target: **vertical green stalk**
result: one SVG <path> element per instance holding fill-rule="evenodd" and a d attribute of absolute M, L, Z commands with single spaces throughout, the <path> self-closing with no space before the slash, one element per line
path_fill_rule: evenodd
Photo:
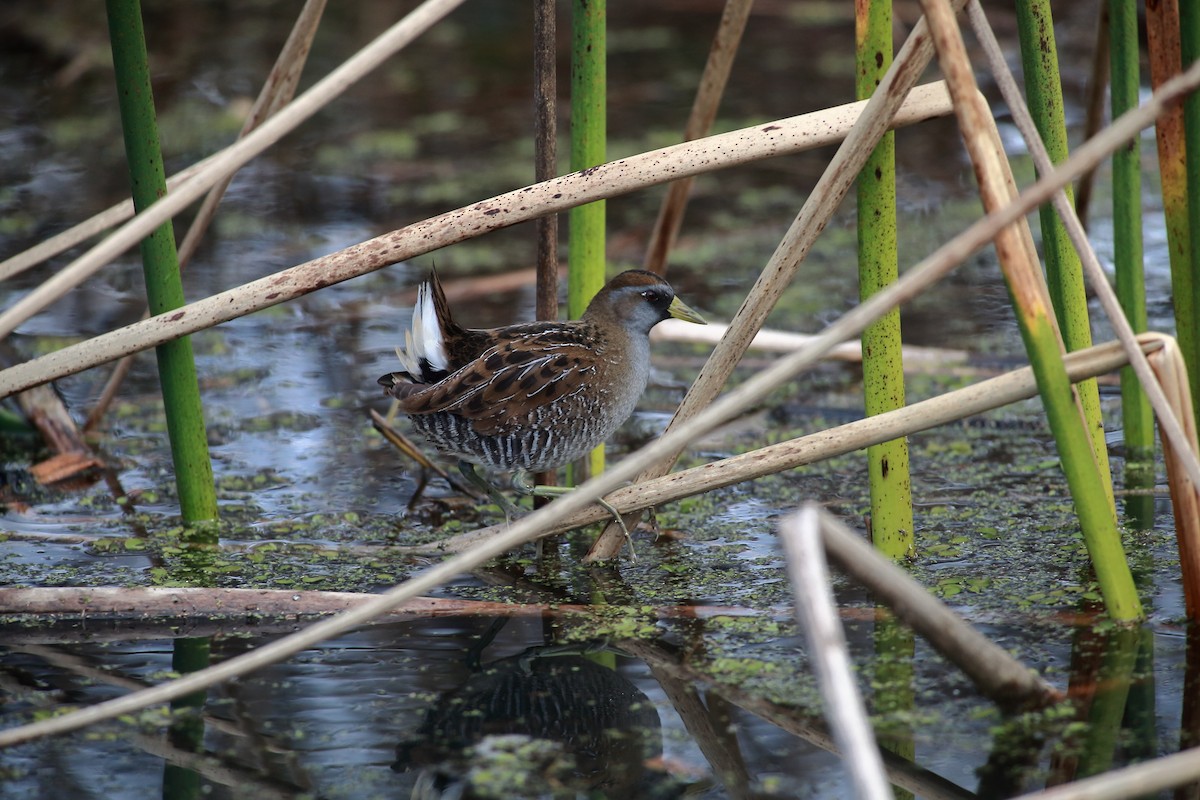
<path fill-rule="evenodd" d="M 207 692 L 202 690 L 188 695 L 171 702 L 172 718 L 168 732 L 170 745 L 184 752 L 198 753 L 203 751 L 205 724 L 202 712 L 207 700 Z M 203 783 L 198 772 L 188 767 L 167 762 L 164 767 L 163 786 L 163 797 L 172 800 L 193 800 L 204 796 Z M 206 637 L 182 637 L 175 640 L 173 646 L 172 669 L 182 675 L 202 670 L 210 666 L 210 639 Z"/>
<path fill-rule="evenodd" d="M 864 164 L 857 181 L 858 245 L 860 299 L 865 300 L 898 278 L 894 132 L 888 131 Z M 868 447 L 872 521 L 871 528 L 874 545 L 894 560 L 911 554 L 914 542 L 908 446 L 905 437 Z M 865 407 L 869 416 L 904 407 L 905 394 L 899 309 L 894 309 L 862 332 Z M 892 0 L 860 0 L 856 1 L 856 100 L 869 98 L 892 62 Z"/>
<path fill-rule="evenodd" d="M 606 0 L 573 0 L 571 72 L 571 171 L 579 171 L 604 162 L 606 158 Z M 571 209 L 569 218 L 568 257 L 568 316 L 573 319 L 581 316 L 591 298 L 603 287 L 605 280 L 605 201 L 601 200 Z M 590 453 L 589 465 L 592 474 L 597 474 L 604 469 L 604 449 L 602 444 Z"/>
<path fill-rule="evenodd" d="M 1183 353 L 1189 376 L 1189 383 L 1193 398 L 1200 398 L 1200 336 L 1196 333 L 1200 328 L 1200 276 L 1200 96 L 1193 92 L 1184 100 L 1184 115 L 1188 224 L 1190 232 L 1189 257 L 1187 267 L 1177 279 L 1173 278 L 1175 294 L 1177 330 L 1188 330 L 1192 346 Z M 1200 9 L 1193 0 L 1183 0 L 1179 5 L 1182 65 L 1189 66 L 1200 57 Z M 1186 302 L 1180 303 L 1180 290 L 1188 296 Z M 1196 403 L 1195 408 L 1200 416 L 1200 403 Z M 1187 309 L 1186 316 L 1180 313 L 1181 307 Z"/>
<path fill-rule="evenodd" d="M 1113 630 L 1102 638 L 1104 649 L 1103 663 L 1096 677 L 1096 689 L 1088 710 L 1086 732 L 1078 758 L 1077 777 L 1082 778 L 1103 773 L 1111 769 L 1125 729 L 1126 708 L 1141 640 L 1141 632 L 1138 628 L 1122 627 Z"/>
<path fill-rule="evenodd" d="M 1143 243 L 1141 221 L 1141 185 L 1139 140 L 1135 139 L 1113 154 L 1113 204 L 1116 286 L 1122 308 L 1135 333 L 1147 330 L 1143 261 Z M 1137 6 L 1136 0 L 1108 0 L 1110 45 L 1111 103 L 1114 118 L 1137 106 L 1140 81 Z M 1132 368 L 1127 367 L 1121 370 L 1122 411 L 1126 453 L 1126 483 L 1128 488 L 1152 488 L 1154 480 L 1154 423 L 1152 411 Z M 1153 496 L 1131 495 L 1126 502 L 1127 514 L 1134 519 L 1143 519 L 1152 514 Z"/>
<path fill-rule="evenodd" d="M 155 114 L 139 0 L 107 0 L 107 10 L 123 130 L 135 207 L 138 213 L 167 193 Z M 190 339 L 186 337 L 157 347 L 156 353 L 183 521 L 188 524 L 217 519 L 217 507 L 198 384 Z M 185 305 L 172 226 L 168 220 L 142 242 L 141 247 L 148 300 L 152 314 L 160 314 Z"/>
<path fill-rule="evenodd" d="M 1038 130 L 1054 163 L 1059 164 L 1069 157 L 1060 76 L 1049 0 L 1023 0 L 1016 3 L 1019 35 L 1028 102 Z M 1090 347 L 1092 343 L 1082 267 L 1061 221 L 1050 204 L 1045 204 L 1039 210 L 1049 290 L 1066 348 L 1071 351 Z M 1080 382 L 1077 387 L 1092 446 L 1110 504 L 1115 510 L 1096 379 Z M 1073 203 L 1072 191 L 1069 186 L 1064 189 Z"/>
<path fill-rule="evenodd" d="M 1092 442 L 1082 424 L 1074 390 L 1066 373 L 1055 332 L 1049 314 L 1035 314 L 1019 307 L 1018 314 L 1022 335 L 1059 453 L 1081 528 L 1108 614 L 1116 620 L 1127 621 L 1142 619 L 1143 612 L 1128 564 L 1117 525 L 1111 494 L 1105 493 L 1097 460 L 1090 457 Z"/>
<path fill-rule="evenodd" d="M 880 747 L 909 761 L 915 761 L 915 735 L 912 725 L 904 721 L 912 719 L 915 709 L 915 633 L 889 613 L 877 614 L 873 633 L 875 656 L 875 671 L 871 681 L 873 686 L 871 714 L 878 718 L 896 720 L 875 734 Z M 894 800 L 911 800 L 914 794 L 894 786 L 893 794 Z"/>

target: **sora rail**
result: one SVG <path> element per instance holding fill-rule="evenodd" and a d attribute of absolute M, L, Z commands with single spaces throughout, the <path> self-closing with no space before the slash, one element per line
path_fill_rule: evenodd
<path fill-rule="evenodd" d="M 387 394 L 395 397 L 416 428 L 439 452 L 457 458 L 463 475 L 510 511 L 512 505 L 475 473 L 473 464 L 516 473 L 513 484 L 520 492 L 532 491 L 526 474 L 553 469 L 578 459 L 605 440 L 629 417 L 647 384 L 650 366 L 649 331 L 668 316 L 703 324 L 703 318 L 678 299 L 668 282 L 648 271 L 632 270 L 618 274 L 594 297 L 579 321 L 540 321 L 484 330 L 463 328 L 453 320 L 436 272 L 420 286 L 404 349 L 396 349 L 403 368 L 378 379 Z"/>

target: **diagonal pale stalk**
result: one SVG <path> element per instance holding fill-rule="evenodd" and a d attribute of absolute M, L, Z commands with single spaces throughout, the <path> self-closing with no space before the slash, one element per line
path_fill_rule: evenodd
<path fill-rule="evenodd" d="M 327 0 L 307 0 L 239 133 L 242 138 L 292 100 Z M 210 190 L 191 224 L 178 253 L 179 268 L 184 270 L 197 248 L 234 176 L 230 174 Z M 131 366 L 132 354 L 119 361 L 85 423 L 84 430 L 89 431 L 98 426 L 118 391 Z"/>
<path fill-rule="evenodd" d="M 1193 94 L 1184 99 L 1183 107 L 1185 164 L 1186 168 L 1187 222 L 1190 233 L 1188 255 L 1183 274 L 1177 279 L 1173 276 L 1174 299 L 1177 305 L 1176 321 L 1178 329 L 1192 331 L 1192 352 L 1184 351 L 1193 396 L 1200 396 L 1200 334 L 1195 333 L 1200 327 L 1200 96 Z M 1194 1 L 1179 2 L 1180 53 L 1182 64 L 1191 64 L 1200 59 L 1200 9 Z M 1179 315 L 1178 306 L 1181 294 L 1188 295 L 1182 304 L 1190 313 L 1187 317 Z"/>
<path fill-rule="evenodd" d="M 1079 521 L 1109 615 L 1122 622 L 1141 618 L 1142 610 L 1119 536 L 1110 492 L 1106 492 L 1105 473 L 1101 471 L 1062 359 L 1062 344 L 1054 329 L 1052 313 L 1039 292 L 1036 265 L 1025 259 L 1015 227 L 997 237 L 996 247 L 1014 305 L 1025 346 L 1038 379 L 1039 389 L 1061 458 Z M 921 0 L 933 34 L 942 70 L 950 87 L 963 138 L 975 168 L 985 209 L 992 211 L 1009 204 L 1011 198 L 987 130 L 992 116 L 978 91 L 954 13 L 947 0 Z"/>
<path fill-rule="evenodd" d="M 754 0 L 726 0 L 724 8 L 684 131 L 683 141 L 691 141 L 707 135 L 714 121 Z M 670 183 L 663 199 L 642 267 L 665 276 L 669 254 L 680 230 L 694 178 L 689 177 Z"/>
<path fill-rule="evenodd" d="M 857 180 L 857 225 L 859 292 L 862 301 L 898 278 L 895 166 L 895 133 L 887 131 L 866 160 Z M 867 456 L 871 505 L 871 536 L 876 547 L 893 559 L 901 559 L 913 554 L 914 535 L 908 443 L 902 438 L 869 447 Z M 864 402 L 867 416 L 903 407 L 905 400 L 900 314 L 897 308 L 867 328 L 862 334 Z M 871 0 L 855 3 L 856 61 L 856 99 L 868 99 L 892 61 L 892 0 Z"/>
<path fill-rule="evenodd" d="M 892 794 L 862 695 L 858 687 L 832 588 L 822 540 L 820 508 L 808 503 L 800 510 L 786 517 L 779 525 L 779 534 L 784 546 L 797 621 L 804 633 L 808 652 L 822 697 L 824 712 L 856 797 L 862 800 L 891 800 Z"/>
<path fill-rule="evenodd" d="M 867 104 L 854 103 L 647 152 L 489 198 L 431 218 L 190 304 L 170 317 L 137 323 L 0 372 L 0 397 L 25 388 L 251 313 L 457 242 L 601 198 L 607 198 L 674 179 L 840 142 Z M 86 266 L 124 250 L 185 204 L 178 201 L 191 188 L 185 184 L 99 244 L 77 262 Z M 891 124 L 905 125 L 948 114 L 951 103 L 941 82 L 914 88 Z M 285 110 L 247 137 L 246 142 L 276 122 Z M 226 150 L 224 159 L 236 154 L 244 142 L 238 142 Z"/>
<path fill-rule="evenodd" d="M 1053 163 L 1062 163 L 1069 154 L 1061 83 L 1049 0 L 1023 0 L 1016 4 L 1019 38 L 1028 102 L 1041 137 L 1045 143 Z M 1063 343 L 1068 351 L 1091 346 L 1091 332 L 1083 274 L 1078 255 L 1071 245 L 1059 217 L 1051 207 L 1045 205 L 1039 211 L 1047 279 L 1055 315 L 1061 328 Z M 1096 456 L 1095 460 L 1111 506 L 1115 509 L 1097 384 L 1091 382 L 1080 385 L 1076 390 Z M 1073 206 L 1073 191 L 1067 186 L 1066 193 Z"/>
<path fill-rule="evenodd" d="M 726 336 L 713 351 L 668 425 L 668 430 L 684 423 L 712 402 L 720 391 L 773 307 L 792 280 L 816 239 L 846 195 L 869 155 L 889 126 L 889 122 L 929 62 L 932 52 L 926 23 L 922 18 L 916 25 L 872 96 L 859 120 L 843 142 L 732 320 Z M 624 543 L 624 533 L 618 525 L 612 523 L 597 538 L 585 560 L 590 562 L 616 557 Z M 643 472 L 637 480 L 646 480 L 666 475 L 680 454 L 677 450 Z M 632 528 L 638 517 L 630 516 L 624 519 L 626 528 Z M 956 0 L 956 8 L 961 8 L 966 0 Z"/>
<path fill-rule="evenodd" d="M 1144 332 L 1148 326 L 1144 283 L 1139 140 L 1135 140 L 1113 154 L 1113 230 L 1117 292 L 1121 307 L 1134 333 Z M 1108 0 L 1110 44 L 1111 102 L 1114 116 L 1124 113 L 1137 105 L 1140 85 L 1137 0 Z M 1152 488 L 1154 484 L 1154 422 L 1151 408 L 1133 369 L 1128 367 L 1121 372 L 1122 419 L 1125 437 L 1125 480 L 1129 488 Z M 1127 515 L 1134 519 L 1146 519 L 1152 525 L 1154 499 L 1146 496 L 1130 496 L 1126 502 Z"/>
<path fill-rule="evenodd" d="M 963 260 L 1066 184 L 1094 166 L 1156 119 L 1167 107 L 1200 85 L 1200 62 L 1162 86 L 1145 105 L 1123 116 L 1098 136 L 1081 146 L 1067 162 L 1043 177 L 1009 205 L 984 217 L 902 276 L 896 283 L 844 315 L 803 351 L 783 358 L 698 414 L 602 474 L 480 544 L 469 553 L 455 556 L 370 599 L 358 608 L 314 624 L 298 632 L 197 673 L 60 716 L 0 732 L 0 749 L 40 737 L 64 733 L 155 705 L 252 672 L 285 659 L 317 643 L 354 628 L 529 540 L 542 536 L 548 526 L 586 508 L 649 465 L 681 449 L 691 440 L 711 431 L 812 364 L 840 342 L 854 336 L 879 315 L 923 292 Z"/>
<path fill-rule="evenodd" d="M 127 220 L 134 216 L 133 200 L 127 198 L 90 218 L 26 250 L 12 256 L 0 263 L 0 281 L 6 280 L 50 259 Z M 215 154 L 187 167 L 167 179 L 168 190 L 173 192 L 183 183 L 210 169 L 217 158 Z"/>
<path fill-rule="evenodd" d="M 571 94 L 571 170 L 580 171 L 605 163 L 606 158 L 606 0 L 574 0 L 572 7 Z M 568 226 L 568 318 L 579 319 L 591 298 L 604 286 L 606 269 L 605 254 L 605 200 L 571 208 Z M 584 477 L 604 471 L 604 444 L 599 444 L 586 459 Z M 568 476 L 568 482 L 573 484 L 578 476 Z"/>
<path fill-rule="evenodd" d="M 931 594 L 903 569 L 883 558 L 864 543 L 856 533 L 834 516 L 810 500 L 800 512 L 810 510 L 817 519 L 825 552 L 838 567 L 870 590 L 880 603 L 888 606 L 898 618 L 927 640 L 938 652 L 965 672 L 982 694 L 1007 709 L 1039 707 L 1064 699 L 1060 692 L 1002 648 L 992 642 Z"/>
<path fill-rule="evenodd" d="M 1188 371 L 1192 395 L 1200 397 L 1200 325 L 1194 300 L 1194 275 L 1189 265 L 1191 249 L 1188 214 L 1188 182 L 1185 150 L 1184 107 L 1180 105 L 1171 108 L 1160 117 L 1155 126 L 1159 172 L 1171 270 L 1172 296 L 1178 340 Z M 1146 6 L 1146 29 L 1152 87 L 1156 89 L 1181 71 L 1181 41 L 1179 0 L 1161 0 Z"/>
<path fill-rule="evenodd" d="M 169 194 L 68 265 L 51 278 L 0 314 L 0 338 L 6 338 L 18 326 L 141 240 L 160 225 L 198 199 L 223 178 L 259 154 L 325 106 L 363 76 L 408 44 L 460 4 L 464 0 L 427 0 L 419 6 L 245 138 L 234 143 L 208 161 L 209 166 L 181 183 Z"/>
<path fill-rule="evenodd" d="M 139 0 L 107 0 L 107 10 L 121 118 L 135 206 L 142 210 L 167 192 L 160 147 Z M 160 381 L 182 518 L 188 525 L 217 519 L 217 503 L 197 378 L 190 338 L 185 337 L 159 345 L 156 351 Z M 143 241 L 141 248 L 148 301 L 152 313 L 161 315 L 185 305 L 171 222 L 167 221 Z"/>

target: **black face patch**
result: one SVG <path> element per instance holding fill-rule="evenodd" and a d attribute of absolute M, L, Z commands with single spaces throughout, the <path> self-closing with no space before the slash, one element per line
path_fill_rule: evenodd
<path fill-rule="evenodd" d="M 658 312 L 661 319 L 665 319 L 670 316 L 668 309 L 674 299 L 674 295 L 669 288 L 658 286 L 649 286 L 641 289 L 639 293 L 646 303 L 647 303 Z"/>

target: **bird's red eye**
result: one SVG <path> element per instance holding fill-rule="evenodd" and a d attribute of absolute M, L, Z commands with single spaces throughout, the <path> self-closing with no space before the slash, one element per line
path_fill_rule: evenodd
<path fill-rule="evenodd" d="M 657 293 L 653 290 L 646 290 L 642 292 L 642 296 L 652 301 L 657 298 Z"/>

